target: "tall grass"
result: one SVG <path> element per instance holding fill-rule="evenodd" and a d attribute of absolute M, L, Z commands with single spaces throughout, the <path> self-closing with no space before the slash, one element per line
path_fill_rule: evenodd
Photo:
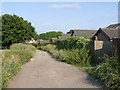
<path fill-rule="evenodd" d="M 85 47 L 79 50 L 80 49 L 72 49 L 68 50 L 64 49 L 58 49 L 57 50 L 56 45 L 53 45 L 49 44 L 45 46 L 41 46 L 41 49 L 44 50 L 48 51 L 49 52 L 55 57 L 58 59 L 60 59 L 60 60 L 69 64 L 75 65 L 78 66 L 91 66 L 90 61 L 91 63 L 91 56 L 89 56 L 89 49 L 88 51 Z"/>
<path fill-rule="evenodd" d="M 116 56 L 109 57 L 105 55 L 104 59 L 105 61 L 105 63 L 103 63 L 99 65 L 98 65 L 96 69 L 88 69 L 87 72 L 92 76 L 99 81 L 104 85 L 106 86 L 104 87 L 113 88 L 120 88 L 120 62 L 118 61 L 118 57 Z"/>
<path fill-rule="evenodd" d="M 9 79 L 10 79 L 17 74 L 17 73 L 20 69 L 22 65 L 26 62 L 30 60 L 30 58 L 32 58 L 36 50 L 35 47 L 34 47 L 31 45 L 18 44 L 14 44 L 11 46 L 10 47 L 9 51 L 3 51 L 2 56 L 2 88 L 6 88 L 8 84 Z"/>

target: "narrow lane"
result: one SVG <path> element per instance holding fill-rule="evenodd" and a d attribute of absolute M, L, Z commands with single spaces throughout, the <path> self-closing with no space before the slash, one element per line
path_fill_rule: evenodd
<path fill-rule="evenodd" d="M 22 68 L 18 73 L 9 83 L 8 88 L 100 88 L 101 86 L 99 85 L 92 79 L 90 77 L 86 72 L 82 71 L 75 67 L 65 63 L 57 61 L 48 53 L 44 51 L 37 50 L 37 51 L 33 59 L 34 60 L 29 61 L 29 62 L 22 66 Z"/>

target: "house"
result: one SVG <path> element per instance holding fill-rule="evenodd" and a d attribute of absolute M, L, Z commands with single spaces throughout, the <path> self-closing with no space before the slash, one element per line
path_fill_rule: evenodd
<path fill-rule="evenodd" d="M 106 27 L 107 28 L 120 28 L 120 23 L 116 24 L 112 24 Z"/>
<path fill-rule="evenodd" d="M 35 38 L 31 38 L 31 40 L 26 40 L 23 42 L 28 43 L 35 43 L 37 42 L 33 39 Z"/>
<path fill-rule="evenodd" d="M 37 42 L 33 39 L 35 38 L 31 38 L 31 40 L 29 40 L 29 43 L 35 43 Z"/>
<path fill-rule="evenodd" d="M 51 44 L 52 43 L 56 42 L 58 38 L 51 38 L 50 42 L 51 40 Z"/>
<path fill-rule="evenodd" d="M 86 36 L 92 38 L 97 31 L 98 30 L 73 30 L 72 34 L 70 35 L 73 36 L 82 37 Z"/>
<path fill-rule="evenodd" d="M 61 35 L 57 37 L 60 39 L 64 39 L 72 36 L 70 35 L 72 34 L 61 34 Z"/>
<path fill-rule="evenodd" d="M 27 40 L 23 41 L 26 43 L 29 43 L 29 41 Z"/>
<path fill-rule="evenodd" d="M 118 38 L 119 33 L 118 35 L 118 29 L 116 28 L 100 28 L 96 33 L 93 38 L 94 40 L 103 41 L 111 41 L 113 37 L 114 38 Z"/>
<path fill-rule="evenodd" d="M 41 43 L 39 44 L 47 44 L 45 45 L 49 44 L 49 40 L 44 40 L 39 42 Z"/>
<path fill-rule="evenodd" d="M 37 38 L 36 43 L 41 43 L 39 42 L 44 40 L 43 39 L 38 39 Z"/>

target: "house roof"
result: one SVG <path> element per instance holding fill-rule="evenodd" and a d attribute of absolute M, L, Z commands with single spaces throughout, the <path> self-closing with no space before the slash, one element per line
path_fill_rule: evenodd
<path fill-rule="evenodd" d="M 112 24 L 105 28 L 118 28 L 116 27 L 120 26 L 120 23 L 116 23 L 118 24 Z"/>
<path fill-rule="evenodd" d="M 62 39 L 63 39 L 67 38 L 71 36 L 71 34 L 61 34 L 59 38 Z"/>
<path fill-rule="evenodd" d="M 39 44 L 45 43 L 43 44 L 48 44 L 49 42 L 49 40 L 44 40 L 39 42 L 41 43 Z"/>
<path fill-rule="evenodd" d="M 118 37 L 118 29 L 116 28 L 102 28 L 101 30 L 105 32 L 108 36 L 110 39 L 117 37 Z"/>
<path fill-rule="evenodd" d="M 57 40 L 59 38 L 50 38 L 53 40 Z"/>
<path fill-rule="evenodd" d="M 93 35 L 98 31 L 96 30 L 73 30 L 73 32 L 71 36 L 72 36 L 74 32 L 76 34 L 74 35 L 81 37 L 88 36 L 89 37 L 93 37 Z"/>
<path fill-rule="evenodd" d="M 100 28 L 96 33 L 94 36 L 98 35 L 100 32 L 104 32 L 105 35 L 110 39 L 114 38 L 118 38 L 119 37 L 118 30 L 117 28 Z"/>
<path fill-rule="evenodd" d="M 35 41 L 39 43 L 40 41 L 44 41 L 42 39 L 38 39 Z"/>
<path fill-rule="evenodd" d="M 28 42 L 30 41 L 26 40 L 23 42 L 30 43 Z"/>
<path fill-rule="evenodd" d="M 52 43 L 53 42 L 57 41 L 58 38 L 51 38 Z"/>

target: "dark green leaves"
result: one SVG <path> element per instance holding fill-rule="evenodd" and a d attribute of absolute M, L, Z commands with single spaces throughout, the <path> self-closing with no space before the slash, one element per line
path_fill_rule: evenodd
<path fill-rule="evenodd" d="M 31 23 L 25 20 L 21 17 L 19 17 L 15 15 L 12 15 L 6 14 L 2 16 L 2 44 L 3 48 L 6 47 L 8 48 L 12 43 L 21 43 L 25 40 L 28 40 L 35 36 L 37 33 L 36 34 L 35 29 L 32 25 L 31 27 Z"/>

